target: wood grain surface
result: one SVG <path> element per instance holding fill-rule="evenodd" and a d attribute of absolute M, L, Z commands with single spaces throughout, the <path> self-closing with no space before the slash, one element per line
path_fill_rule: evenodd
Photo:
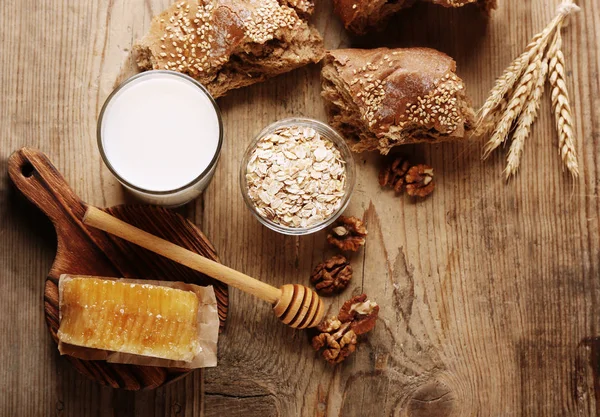
<path fill-rule="evenodd" d="M 345 365 L 333 369 L 310 350 L 306 334 L 281 326 L 266 305 L 232 289 L 228 325 L 219 345 L 220 365 L 202 374 L 198 372 L 164 388 L 134 394 L 103 387 L 79 375 L 57 351 L 44 325 L 42 289 L 54 256 L 56 239 L 49 223 L 11 187 L 6 174 L 7 155 L 21 146 L 33 146 L 47 153 L 82 199 L 97 206 L 111 206 L 130 199 L 103 165 L 96 148 L 95 123 L 100 107 L 117 82 L 132 73 L 131 44 L 147 30 L 152 15 L 168 5 L 169 0 L 4 0 L 0 6 L 0 287 L 3 312 L 0 322 L 0 416 L 458 416 L 600 416 L 600 79 L 600 10 L 596 0 L 579 0 L 583 10 L 565 31 L 564 49 L 568 63 L 567 77 L 575 113 L 582 177 L 575 184 L 563 172 L 546 91 L 540 118 L 526 147 L 519 176 L 507 184 L 503 179 L 505 149 L 483 164 L 480 143 L 412 146 L 404 149 L 435 167 L 438 184 L 432 197 L 418 204 L 380 189 L 376 181 L 378 155 L 358 155 L 359 184 L 347 213 L 365 218 L 370 233 L 365 249 L 351 259 L 356 274 L 347 296 L 365 291 L 381 304 L 381 320 L 368 340 Z M 279 236 L 261 226 L 244 207 L 237 183 L 238 163 L 250 138 L 269 122 L 288 116 L 324 117 L 317 66 L 309 66 L 259 85 L 236 91 L 220 100 L 227 136 L 215 178 L 202 198 L 180 210 L 204 230 L 225 264 L 277 286 L 289 282 L 307 283 L 311 268 L 329 254 L 323 234 L 299 238 Z M 348 36 L 332 13 L 331 0 L 319 0 L 314 20 L 330 48 L 350 46 L 415 45 L 435 47 L 454 56 L 475 104 L 482 103 L 494 79 L 553 15 L 558 0 L 500 0 L 500 8 L 488 23 L 472 8 L 449 10 L 423 4 L 401 14 L 384 33 L 356 40 Z M 343 302 L 343 297 L 333 300 L 332 312 Z"/>

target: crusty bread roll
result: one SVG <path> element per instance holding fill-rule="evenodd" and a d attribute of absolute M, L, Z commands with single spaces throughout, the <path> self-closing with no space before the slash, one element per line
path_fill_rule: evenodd
<path fill-rule="evenodd" d="M 347 49 L 330 51 L 326 54 L 322 75 L 323 90 L 322 95 L 326 101 L 331 125 L 347 139 L 352 149 L 357 152 L 377 150 L 386 155 L 393 146 L 416 142 L 431 142 L 465 138 L 473 126 L 474 112 L 467 98 L 462 80 L 455 73 L 456 65 L 454 60 L 445 54 L 432 49 L 424 48 L 394 49 L 380 48 L 371 50 Z"/>
<path fill-rule="evenodd" d="M 358 34 L 363 34 L 372 29 L 377 28 L 382 28 L 389 17 L 402 9 L 412 6 L 418 0 L 334 0 L 334 4 L 335 10 L 342 20 L 346 28 Z M 440 5 L 446 7 L 460 7 L 467 4 L 476 3 L 484 7 L 487 12 L 495 8 L 497 0 L 420 0 Z"/>
<path fill-rule="evenodd" d="M 136 46 L 138 66 L 142 69 L 169 69 L 188 74 L 204 84 L 213 96 L 220 97 L 230 90 L 253 84 L 312 62 L 319 62 L 324 54 L 322 39 L 316 29 L 308 24 L 304 17 L 312 12 L 313 4 L 310 0 L 184 0 L 175 3 L 152 20 L 150 31 Z"/>

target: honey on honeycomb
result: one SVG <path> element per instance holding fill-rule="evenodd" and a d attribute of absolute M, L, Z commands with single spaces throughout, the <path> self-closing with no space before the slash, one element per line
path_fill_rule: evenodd
<path fill-rule="evenodd" d="M 67 277 L 61 279 L 59 287 L 61 304 L 60 306 L 61 318 L 58 336 L 61 342 L 79 346 L 180 361 L 191 361 L 199 352 L 197 321 L 199 302 L 195 293 L 167 287 L 118 281 L 89 277 Z"/>

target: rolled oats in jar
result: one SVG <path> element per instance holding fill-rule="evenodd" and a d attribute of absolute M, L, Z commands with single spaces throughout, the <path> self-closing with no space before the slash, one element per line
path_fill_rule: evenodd
<path fill-rule="evenodd" d="M 270 126 L 261 133 L 250 147 L 244 160 L 241 179 L 246 201 L 263 223 L 275 230 L 290 234 L 303 234 L 321 229 L 334 220 L 348 202 L 354 180 L 354 170 L 352 157 L 344 141 L 331 128 L 319 122 L 308 119 L 289 119 Z"/>

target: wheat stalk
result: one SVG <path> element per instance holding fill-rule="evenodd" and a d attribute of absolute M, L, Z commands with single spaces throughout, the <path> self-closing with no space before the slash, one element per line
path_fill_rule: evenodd
<path fill-rule="evenodd" d="M 565 70 L 565 61 L 564 56 L 561 50 L 562 40 L 561 32 L 559 28 L 549 49 L 548 55 L 550 59 L 549 64 L 549 79 L 552 89 L 552 104 L 555 115 L 555 119 L 559 140 L 559 149 L 560 155 L 564 163 L 571 174 L 576 179 L 579 175 L 579 168 L 575 146 L 575 139 L 573 117 L 566 85 Z"/>
<path fill-rule="evenodd" d="M 532 40 L 524 52 L 509 65 L 501 76 L 497 79 L 493 88 L 490 92 L 487 100 L 479 111 L 476 131 L 476 135 L 482 135 L 488 133 L 490 128 L 494 125 L 494 120 L 498 113 L 502 112 L 506 109 L 501 106 L 503 102 L 506 104 L 506 97 L 526 68 L 530 60 L 530 52 L 537 49 L 539 41 L 542 35 L 540 32 Z"/>
<path fill-rule="evenodd" d="M 507 158 L 507 166 L 505 170 L 505 175 L 507 180 L 516 173 L 519 167 L 525 141 L 529 137 L 532 126 L 537 117 L 540 104 L 544 91 L 544 86 L 548 72 L 548 59 L 546 56 L 541 63 L 535 74 L 535 84 L 524 110 L 518 120 L 513 139 Z"/>
<path fill-rule="evenodd" d="M 501 76 L 497 79 L 493 88 L 490 92 L 488 98 L 478 113 L 478 120 L 474 135 L 481 136 L 488 133 L 494 125 L 494 119 L 497 119 L 497 115 L 506 109 L 501 107 L 502 101 L 513 88 L 528 67 L 546 47 L 552 33 L 564 18 L 563 13 L 559 13 L 557 17 L 541 32 L 535 35 L 527 46 L 525 51 L 511 63 Z"/>
<path fill-rule="evenodd" d="M 514 122 L 520 115 L 525 105 L 526 101 L 532 92 L 541 66 L 540 61 L 542 54 L 540 50 L 533 62 L 529 65 L 520 79 L 514 92 L 508 102 L 507 107 L 496 127 L 491 137 L 484 147 L 483 159 L 488 158 L 492 151 L 502 144 L 507 139 Z"/>
<path fill-rule="evenodd" d="M 488 158 L 490 154 L 511 136 L 513 140 L 507 158 L 507 166 L 504 172 L 507 179 L 517 172 L 526 139 L 530 135 L 532 126 L 537 117 L 546 79 L 549 79 L 552 87 L 552 101 L 555 112 L 557 129 L 559 133 L 559 146 L 562 159 L 573 176 L 577 177 L 579 172 L 574 143 L 573 119 L 566 87 L 564 69 L 564 57 L 561 50 L 561 29 L 567 16 L 580 9 L 573 0 L 563 0 L 556 16 L 543 31 L 534 36 L 524 52 L 511 63 L 494 85 L 487 100 L 479 111 L 475 134 L 479 136 L 493 132 L 483 149 L 483 159 Z M 510 132 L 514 126 L 514 132 Z"/>

